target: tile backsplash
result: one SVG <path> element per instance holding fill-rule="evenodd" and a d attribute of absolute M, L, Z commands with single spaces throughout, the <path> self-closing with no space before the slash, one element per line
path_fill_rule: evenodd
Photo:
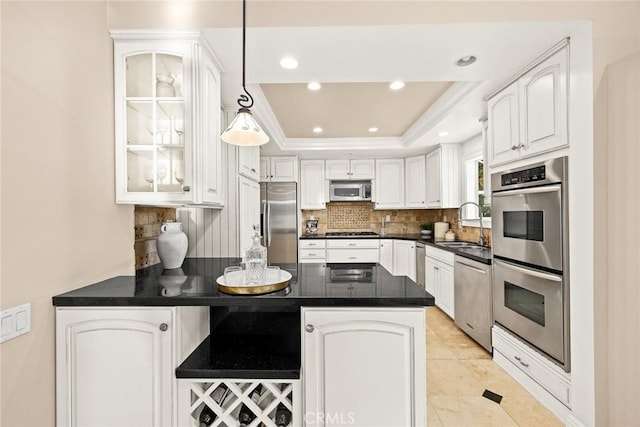
<path fill-rule="evenodd" d="M 327 210 L 302 210 L 302 219 L 301 230 L 305 229 L 306 221 L 313 216 L 318 222 L 318 233 L 341 231 L 370 231 L 381 233 L 382 219 L 389 215 L 390 221 L 385 222 L 385 229 L 387 233 L 396 234 L 414 234 L 420 232 L 422 223 L 443 221 L 448 222 L 456 234 L 456 239 L 472 241 L 477 241 L 479 237 L 479 227 L 458 227 L 457 208 L 447 209 L 413 209 L 391 210 L 374 210 L 373 205 L 366 203 L 356 203 L 340 202 L 338 203 L 327 203 Z M 491 239 L 491 230 L 487 229 L 485 235 L 490 243 Z"/>
<path fill-rule="evenodd" d="M 164 221 L 176 221 L 176 208 L 170 208 L 148 207 L 142 206 L 135 206 L 134 214 L 135 216 L 135 223 L 134 227 L 135 233 L 135 241 L 134 245 L 135 259 L 135 268 L 138 269 L 157 264 L 161 262 L 157 252 L 157 238 L 160 233 L 160 228 Z"/>

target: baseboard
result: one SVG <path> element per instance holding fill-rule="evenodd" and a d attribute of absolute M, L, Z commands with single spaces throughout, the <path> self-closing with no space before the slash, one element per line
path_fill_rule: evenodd
<path fill-rule="evenodd" d="M 579 420 L 571 414 L 564 420 L 566 426 L 569 427 L 585 427 L 585 425 Z"/>

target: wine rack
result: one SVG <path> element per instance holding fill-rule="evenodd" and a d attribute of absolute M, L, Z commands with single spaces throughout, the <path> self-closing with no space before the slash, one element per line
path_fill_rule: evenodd
<path fill-rule="evenodd" d="M 240 425 L 238 419 L 243 403 L 256 417 L 247 427 L 278 427 L 275 421 L 277 408 L 281 402 L 291 413 L 291 421 L 288 425 L 292 427 L 301 425 L 300 380 L 237 380 L 203 379 L 201 380 L 181 380 L 184 393 L 188 393 L 188 422 L 179 424 L 200 427 L 199 418 L 206 406 L 214 412 L 215 418 L 209 426 L 214 427 L 236 427 Z M 225 386 L 229 389 L 226 396 L 220 404 L 213 399 L 212 395 L 219 386 Z M 261 393 L 256 403 L 251 399 L 251 395 L 258 385 L 262 386 Z M 183 404 L 181 412 L 186 410 Z"/>

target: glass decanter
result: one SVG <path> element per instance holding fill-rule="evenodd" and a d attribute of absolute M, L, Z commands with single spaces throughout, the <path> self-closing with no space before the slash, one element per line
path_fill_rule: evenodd
<path fill-rule="evenodd" d="M 254 235 L 252 238 L 252 245 L 245 251 L 245 274 L 247 285 L 256 285 L 265 283 L 265 273 L 267 262 L 267 249 L 260 244 L 259 225 L 253 225 Z"/>

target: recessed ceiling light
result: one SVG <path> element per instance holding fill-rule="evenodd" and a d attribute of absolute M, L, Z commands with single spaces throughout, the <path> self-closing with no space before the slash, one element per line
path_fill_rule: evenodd
<path fill-rule="evenodd" d="M 456 65 L 460 67 L 468 66 L 476 62 L 477 58 L 476 56 L 470 55 L 469 56 L 465 56 L 456 61 Z"/>
<path fill-rule="evenodd" d="M 449 134 L 449 132 L 447 131 L 443 131 L 439 133 L 438 136 L 443 137 L 448 136 Z"/>
<path fill-rule="evenodd" d="M 310 82 L 307 86 L 309 90 L 314 91 L 316 91 L 320 89 L 321 88 L 321 84 L 317 82 Z"/>
<path fill-rule="evenodd" d="M 324 130 L 320 127 L 314 127 L 313 130 L 314 133 L 320 133 Z"/>
<path fill-rule="evenodd" d="M 390 84 L 390 89 L 394 90 L 398 90 L 403 88 L 405 85 L 405 83 L 401 81 L 395 81 Z"/>
<path fill-rule="evenodd" d="M 376 127 L 370 127 L 368 130 L 369 132 L 374 133 L 378 131 L 379 129 Z"/>
<path fill-rule="evenodd" d="M 295 58 L 291 57 L 285 57 L 280 60 L 280 64 L 283 68 L 288 69 L 294 69 L 298 67 L 298 62 Z"/>

